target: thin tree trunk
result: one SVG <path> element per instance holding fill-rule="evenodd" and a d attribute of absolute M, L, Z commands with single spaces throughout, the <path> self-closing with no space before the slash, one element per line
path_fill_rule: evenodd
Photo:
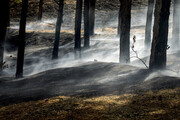
<path fill-rule="evenodd" d="M 84 46 L 85 48 L 89 48 L 90 44 L 89 30 L 89 5 L 90 1 L 88 0 L 84 0 Z"/>
<path fill-rule="evenodd" d="M 4 51 L 4 45 L 6 34 L 8 22 L 9 16 L 9 4 L 10 0 L 5 0 L 5 1 L 1 3 L 0 8 L 1 8 L 0 10 L 2 18 L 1 17 L 0 28 L 0 73 L 2 72 L 3 66 Z"/>
<path fill-rule="evenodd" d="M 145 38 L 145 46 L 148 50 L 150 48 L 151 42 L 151 34 L 152 28 L 151 30 L 152 26 L 152 22 L 153 14 L 154 4 L 154 0 L 148 0 L 148 5 L 147 18 L 146 23 Z"/>
<path fill-rule="evenodd" d="M 90 33 L 88 34 L 93 35 L 94 35 L 95 19 L 95 10 L 96 0 L 90 0 L 90 16 L 89 14 L 90 18 Z"/>
<path fill-rule="evenodd" d="M 41 21 L 42 20 L 43 8 L 43 0 L 40 0 L 39 3 L 39 7 L 38 20 Z"/>
<path fill-rule="evenodd" d="M 77 0 L 76 3 L 76 9 L 75 24 L 75 52 L 78 54 L 74 55 L 77 57 L 75 58 L 80 57 L 81 47 L 81 29 L 82 15 L 82 8 L 83 0 Z"/>
<path fill-rule="evenodd" d="M 118 26 L 117 35 L 120 36 L 121 30 L 120 32 L 121 28 L 121 13 L 120 15 L 121 11 L 120 13 L 121 4 L 120 2 L 119 10 L 118 21 Z M 120 1 L 121 0 L 119 0 L 119 1 Z"/>
<path fill-rule="evenodd" d="M 149 67 L 150 70 L 157 69 L 162 69 L 166 68 L 166 58 L 167 46 L 168 38 L 169 20 L 170 8 L 171 0 L 156 0 L 155 11 L 155 16 L 153 32 L 153 40 L 151 50 L 150 62 Z"/>
<path fill-rule="evenodd" d="M 180 18 L 179 20 L 180 15 L 179 11 L 180 13 L 180 0 L 174 0 L 173 15 L 173 29 L 172 36 L 173 48 L 178 49 L 180 44 L 179 37 L 180 28 L 179 27 L 180 23 L 179 22 Z"/>
<path fill-rule="evenodd" d="M 121 0 L 121 6 L 120 10 L 121 18 L 121 28 L 120 43 L 120 63 L 129 63 L 130 61 L 130 34 L 131 18 L 131 4 L 132 0 Z"/>
<path fill-rule="evenodd" d="M 17 62 L 16 77 L 16 78 L 20 78 L 23 77 L 23 72 L 24 58 L 25 46 L 25 42 L 26 26 L 26 22 L 27 12 L 28 4 L 28 0 L 23 0 L 22 3 L 22 10 L 20 23 L 19 36 L 19 40 L 18 45 L 19 43 L 18 47 Z"/>
<path fill-rule="evenodd" d="M 52 59 L 57 59 L 58 58 L 59 44 L 60 36 L 61 26 L 63 18 L 63 14 L 64 0 L 59 0 L 59 7 L 58 16 L 56 24 L 56 28 L 55 39 L 53 52 L 52 57 Z"/>

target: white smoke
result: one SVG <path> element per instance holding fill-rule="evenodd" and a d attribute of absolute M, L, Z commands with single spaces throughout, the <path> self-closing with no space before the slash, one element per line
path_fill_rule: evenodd
<path fill-rule="evenodd" d="M 98 25 L 101 24 L 103 19 L 99 20 L 99 18 L 96 22 L 96 29 L 95 31 L 97 35 L 91 38 L 91 48 L 87 50 L 83 50 L 82 52 L 82 56 L 80 60 L 75 60 L 74 57 L 73 47 L 74 47 L 73 43 L 67 46 L 61 46 L 59 52 L 62 56 L 58 60 L 52 61 L 51 58 L 52 46 L 51 46 L 44 48 L 27 48 L 26 50 L 25 63 L 29 60 L 30 60 L 30 64 L 29 65 L 25 64 L 24 69 L 24 74 L 26 75 L 30 75 L 34 74 L 51 69 L 66 67 L 70 67 L 77 66 L 90 61 L 109 62 L 113 62 L 118 63 L 119 61 L 119 39 L 116 35 L 117 31 L 118 19 L 118 12 L 120 10 L 114 11 L 113 12 L 115 13 L 113 17 L 108 19 L 105 25 Z M 150 50 L 144 50 L 145 27 L 146 19 L 147 7 L 142 7 L 138 9 L 135 7 L 132 8 L 131 31 L 131 42 L 132 44 L 132 39 L 134 35 L 135 35 L 137 39 L 135 44 L 135 48 L 134 48 L 137 52 L 139 57 L 143 59 L 148 66 L 149 54 L 150 56 Z M 27 30 L 31 31 L 52 30 L 54 31 L 55 28 L 56 18 L 55 19 L 45 20 L 41 22 L 28 22 L 27 25 Z M 137 66 L 143 68 L 145 68 L 144 64 L 141 62 L 135 57 L 131 59 L 132 63 L 129 65 Z M 35 51 L 40 54 L 46 51 L 48 51 L 46 56 L 40 55 L 33 55 L 31 50 Z M 68 26 L 70 25 L 63 24 L 62 30 L 67 30 L 67 28 L 72 31 L 74 31 L 74 27 L 70 28 Z M 5 71 L 10 74 L 14 74 L 15 68 L 10 68 L 12 69 L 6 69 Z M 6 56 L 13 54 L 13 56 L 16 56 L 16 53 L 12 52 L 14 53 L 7 53 Z M 131 49 L 131 56 L 135 56 L 134 52 Z M 18 26 L 14 25 L 16 26 L 12 26 L 13 29 L 18 29 Z M 96 12 L 96 17 L 100 17 L 101 15 L 97 13 Z M 101 27 L 102 27 L 106 28 L 103 32 Z M 169 49 L 168 53 L 172 53 L 171 49 L 170 51 Z M 172 27 L 170 23 L 170 28 Z M 71 24 L 75 24 L 73 23 L 68 23 Z M 172 22 L 171 20 L 170 18 L 170 22 Z M 169 17 L 172 18 L 172 16 Z M 74 34 L 74 32 L 71 33 Z M 67 51 L 69 52 L 64 52 Z"/>

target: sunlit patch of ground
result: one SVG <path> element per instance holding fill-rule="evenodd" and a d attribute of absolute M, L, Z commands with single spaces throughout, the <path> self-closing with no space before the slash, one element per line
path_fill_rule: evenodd
<path fill-rule="evenodd" d="M 142 120 L 140 119 L 147 120 L 180 120 L 180 88 L 175 89 L 171 89 L 158 91 L 155 92 L 151 91 L 143 93 L 137 94 L 112 95 L 101 96 L 88 98 L 78 97 L 61 96 L 53 98 L 42 100 L 11 105 L 4 107 L 0 108 L 0 120 L 10 120 L 14 119 L 19 120 L 31 119 L 38 120 L 38 119 L 45 120 L 49 119 L 72 120 L 72 119 L 79 120 L 94 120 L 98 119 L 103 120 Z"/>

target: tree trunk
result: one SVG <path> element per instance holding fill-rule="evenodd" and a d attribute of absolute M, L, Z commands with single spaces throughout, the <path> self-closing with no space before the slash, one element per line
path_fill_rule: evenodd
<path fill-rule="evenodd" d="M 22 10 L 20 23 L 19 36 L 18 47 L 17 62 L 16 77 L 16 78 L 20 78 L 23 77 L 23 69 L 24 59 L 25 43 L 26 26 L 26 24 L 27 11 L 28 5 L 28 0 L 23 0 L 22 3 Z"/>
<path fill-rule="evenodd" d="M 120 33 L 121 27 L 121 13 L 120 15 L 121 11 L 120 13 L 121 4 L 120 2 L 119 12 L 118 19 L 118 26 L 117 35 L 120 36 L 120 34 L 121 32 Z M 119 1 L 120 1 L 121 0 L 119 0 Z"/>
<path fill-rule="evenodd" d="M 94 35 L 94 31 L 95 21 L 95 10 L 96 0 L 90 0 L 90 16 L 89 14 L 90 18 L 90 33 L 88 34 L 93 35 Z"/>
<path fill-rule="evenodd" d="M 81 0 L 77 0 L 76 3 L 76 9 L 75 24 L 75 51 L 77 54 L 75 55 L 76 57 L 80 57 L 81 47 L 81 29 L 82 15 L 82 7 L 83 1 Z M 76 55 L 78 54 L 78 56 Z"/>
<path fill-rule="evenodd" d="M 53 50 L 52 59 L 57 59 L 58 58 L 59 44 L 60 36 L 61 26 L 63 18 L 63 14 L 64 0 L 59 0 L 59 7 L 58 16 L 56 24 L 56 28 L 55 39 L 54 46 Z"/>
<path fill-rule="evenodd" d="M 154 0 L 148 0 L 148 5 L 147 18 L 146 23 L 145 38 L 145 46 L 148 50 L 150 48 L 151 42 L 151 34 L 152 28 L 151 30 L 152 26 L 152 20 L 153 14 L 154 4 Z"/>
<path fill-rule="evenodd" d="M 4 0 L 6 1 L 2 2 L 0 6 L 1 10 L 0 10 L 2 18 L 1 17 L 0 28 L 0 73 L 2 72 L 3 66 L 4 51 L 4 45 L 6 34 L 8 22 L 9 16 L 9 4 L 10 0 Z"/>
<path fill-rule="evenodd" d="M 89 48 L 90 44 L 89 30 L 89 5 L 90 1 L 88 0 L 84 0 L 84 46 L 85 48 Z"/>
<path fill-rule="evenodd" d="M 179 24 L 180 26 L 179 22 L 180 18 L 179 20 L 180 15 L 179 11 L 180 13 L 180 1 L 178 0 L 174 0 L 173 15 L 173 29 L 172 36 L 173 48 L 178 49 L 180 44 L 179 37 L 179 33 L 180 31 Z"/>
<path fill-rule="evenodd" d="M 39 6 L 38 19 L 40 22 L 42 19 L 43 7 L 43 0 L 40 0 L 39 2 Z"/>
<path fill-rule="evenodd" d="M 162 69 L 166 68 L 166 56 L 167 48 L 168 36 L 169 20 L 170 8 L 171 0 L 156 0 L 155 11 L 155 16 L 153 32 L 153 39 L 151 51 L 150 61 L 149 68 L 150 70 L 157 69 Z"/>
<path fill-rule="evenodd" d="M 121 27 L 120 42 L 120 63 L 129 63 L 130 61 L 130 34 L 131 18 L 131 4 L 132 0 L 121 0 L 121 6 L 120 10 L 121 18 Z"/>

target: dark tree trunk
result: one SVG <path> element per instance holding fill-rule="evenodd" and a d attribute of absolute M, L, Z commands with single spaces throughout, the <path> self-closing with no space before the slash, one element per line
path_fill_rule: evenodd
<path fill-rule="evenodd" d="M 55 39 L 54 46 L 53 50 L 52 59 L 57 59 L 58 58 L 59 44 L 60 36 L 61 26 L 63 18 L 63 14 L 64 0 L 59 0 L 59 7 L 58 16 L 56 24 L 56 28 Z"/>
<path fill-rule="evenodd" d="M 28 0 L 23 0 L 22 3 L 22 10 L 20 23 L 19 36 L 18 47 L 17 62 L 16 78 L 20 78 L 23 77 L 23 72 L 24 58 L 25 46 L 25 42 L 26 26 L 26 22 L 27 12 L 28 4 Z"/>
<path fill-rule="evenodd" d="M 89 14 L 90 18 L 90 33 L 88 34 L 93 35 L 94 35 L 95 19 L 95 10 L 96 0 L 90 0 L 90 16 Z"/>
<path fill-rule="evenodd" d="M 121 28 L 121 13 L 120 15 L 121 11 L 120 13 L 121 4 L 120 2 L 119 12 L 118 19 L 118 26 L 117 35 L 120 36 L 121 30 L 120 32 Z M 119 0 L 119 1 L 120 1 L 121 0 Z"/>
<path fill-rule="evenodd" d="M 38 19 L 40 22 L 42 20 L 43 8 L 43 0 L 40 0 L 39 2 L 39 6 Z"/>
<path fill-rule="evenodd" d="M 89 48 L 90 44 L 89 30 L 89 5 L 90 1 L 88 0 L 84 0 L 84 46 L 85 48 Z"/>
<path fill-rule="evenodd" d="M 166 68 L 166 56 L 167 48 L 168 36 L 169 20 L 170 8 L 171 0 L 156 0 L 155 11 L 155 16 L 153 32 L 153 38 L 151 50 L 150 62 L 149 67 L 151 70 L 156 69 L 162 69 Z"/>
<path fill-rule="evenodd" d="M 1 74 L 3 67 L 2 69 L 3 65 L 4 51 L 4 45 L 5 39 L 7 28 L 8 21 L 9 17 L 9 4 L 10 0 L 5 0 L 5 1 L 1 3 L 0 8 L 1 8 L 0 10 L 2 18 L 1 17 L 0 28 L 0 72 Z"/>
<path fill-rule="evenodd" d="M 121 18 L 121 27 L 120 42 L 120 63 L 129 63 L 130 61 L 130 34 L 131 18 L 131 4 L 132 0 L 121 0 L 121 6 L 120 10 Z"/>
<path fill-rule="evenodd" d="M 81 29 L 82 15 L 82 8 L 83 0 L 77 0 L 76 3 L 76 9 L 75 24 L 75 52 L 78 53 L 74 56 L 79 57 L 80 57 L 81 47 Z"/>
<path fill-rule="evenodd" d="M 9 14 L 7 22 L 7 27 L 10 27 L 10 14 Z"/>
<path fill-rule="evenodd" d="M 148 0 L 148 5 L 147 18 L 146 23 L 145 38 L 145 46 L 148 50 L 150 48 L 151 42 L 151 34 L 152 28 L 151 30 L 152 26 L 152 20 L 153 14 L 154 4 L 154 0 Z"/>
<path fill-rule="evenodd" d="M 179 22 L 180 18 L 179 20 L 180 15 L 179 11 L 180 13 L 180 0 L 174 0 L 173 15 L 173 30 L 172 34 L 173 48 L 178 49 L 180 44 L 179 37 L 179 33 L 180 31 L 179 24 L 180 26 Z"/>

